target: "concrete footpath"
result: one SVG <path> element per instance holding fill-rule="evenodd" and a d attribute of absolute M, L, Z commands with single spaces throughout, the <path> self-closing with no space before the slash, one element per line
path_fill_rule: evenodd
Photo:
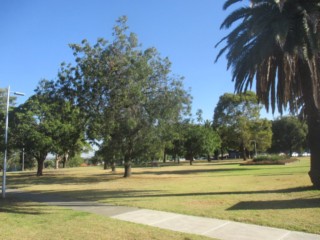
<path fill-rule="evenodd" d="M 173 213 L 122 206 L 117 206 L 95 202 L 72 200 L 55 195 L 38 194 L 16 190 L 8 190 L 7 193 L 8 198 L 11 197 L 27 201 L 39 202 L 54 206 L 58 206 L 80 211 L 84 211 L 120 220 L 147 225 L 170 230 L 206 236 L 223 240 L 320 240 L 320 235 L 312 234 L 281 229 L 241 223 L 202 217 L 191 216 Z"/>

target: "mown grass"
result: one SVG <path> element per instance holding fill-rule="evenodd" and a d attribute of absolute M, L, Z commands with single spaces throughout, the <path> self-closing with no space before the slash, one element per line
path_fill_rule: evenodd
<path fill-rule="evenodd" d="M 320 234 L 319 216 L 320 212 L 320 191 L 312 189 L 308 175 L 309 167 L 309 159 L 301 157 L 300 161 L 282 166 L 239 166 L 239 162 L 229 161 L 209 163 L 196 163 L 192 166 L 187 165 L 152 168 L 133 168 L 133 177 L 126 179 L 122 177 L 123 170 L 118 168 L 118 173 L 114 174 L 97 167 L 53 170 L 45 171 L 45 176 L 38 178 L 29 172 L 9 174 L 8 184 L 13 188 L 20 188 L 25 190 L 45 192 L 49 194 L 61 194 L 69 197 L 99 201 L 112 204 L 130 206 L 167 211 L 193 215 L 226 219 L 262 225 Z"/>
<path fill-rule="evenodd" d="M 5 200 L 0 200 L 0 220 L 1 222 L 0 239 L 39 240 L 57 240 L 100 239 L 121 240 L 125 239 L 132 240 L 144 239 L 165 240 L 169 239 L 182 240 L 192 240 L 209 239 L 209 238 L 175 232 L 151 227 L 112 219 L 84 212 L 74 211 L 58 207 L 47 206 L 42 204 L 30 202 L 18 202 L 13 199 L 7 199 Z"/>

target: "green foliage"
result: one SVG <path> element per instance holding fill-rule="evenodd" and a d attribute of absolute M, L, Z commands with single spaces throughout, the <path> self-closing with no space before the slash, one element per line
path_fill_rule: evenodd
<path fill-rule="evenodd" d="M 84 159 L 78 154 L 70 158 L 66 165 L 68 166 L 66 167 L 80 167 L 82 163 L 83 164 L 84 163 Z"/>
<path fill-rule="evenodd" d="M 106 154 L 108 159 L 120 158 L 129 164 L 132 160 L 144 157 L 152 158 L 158 155 L 165 146 L 168 138 L 162 138 L 169 127 L 180 119 L 182 115 L 188 112 L 191 99 L 189 95 L 183 88 L 182 82 L 183 78 L 171 75 L 171 64 L 168 58 L 162 58 L 155 48 L 142 49 L 135 34 L 128 32 L 127 18 L 123 17 L 118 20 L 113 30 L 113 39 L 110 43 L 100 38 L 94 46 L 84 39 L 81 44 L 70 44 L 75 58 L 76 65 L 67 65 L 63 64 L 59 73 L 57 84 L 59 94 L 69 101 L 72 105 L 77 107 L 86 121 L 86 136 L 92 141 L 100 140 L 102 151 Z"/>
<path fill-rule="evenodd" d="M 185 123 L 184 126 L 184 141 L 183 139 L 184 144 L 186 159 L 193 161 L 195 157 L 200 157 L 198 156 L 204 155 L 209 156 L 213 154 L 216 149 L 220 147 L 220 139 L 216 132 L 211 128 L 209 128 L 203 125 L 198 125 L 190 123 Z"/>
<path fill-rule="evenodd" d="M 52 153 L 66 162 L 69 157 L 73 157 L 77 153 L 81 151 L 86 144 L 84 137 L 84 119 L 79 110 L 68 101 L 62 98 L 59 94 L 53 81 L 41 80 L 36 90 L 36 94 L 32 96 L 22 105 L 16 108 L 10 124 L 12 125 L 11 141 L 15 148 L 24 148 L 26 153 L 36 159 L 38 163 L 38 168 L 37 175 L 42 175 L 42 167 L 48 153 Z"/>
<path fill-rule="evenodd" d="M 51 160 L 45 160 L 44 163 L 44 167 L 46 168 L 53 169 L 55 166 L 55 162 L 54 161 L 50 159 Z"/>
<path fill-rule="evenodd" d="M 301 121 L 297 117 L 291 116 L 287 116 L 285 117 L 279 118 L 273 121 L 272 128 L 273 131 L 272 146 L 271 150 L 275 152 L 285 152 L 291 155 L 293 151 L 301 152 L 306 147 L 307 143 L 307 135 L 308 131 L 306 123 Z"/>
<path fill-rule="evenodd" d="M 214 117 L 213 126 L 217 131 L 222 141 L 222 149 L 239 149 L 242 153 L 243 151 L 244 159 L 246 150 L 253 150 L 252 140 L 256 142 L 256 146 L 258 150 L 263 151 L 270 147 L 272 134 L 271 127 L 271 123 L 265 119 L 260 119 L 260 113 L 261 107 L 258 103 L 255 93 L 251 92 L 247 92 L 244 94 L 231 94 L 227 93 L 221 96 L 214 112 Z"/>

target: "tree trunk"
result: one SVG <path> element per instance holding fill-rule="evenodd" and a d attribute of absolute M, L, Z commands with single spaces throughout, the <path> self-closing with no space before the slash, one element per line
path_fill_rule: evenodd
<path fill-rule="evenodd" d="M 125 172 L 124 173 L 124 177 L 127 178 L 131 176 L 131 156 L 129 155 L 125 155 L 124 164 L 124 168 Z"/>
<path fill-rule="evenodd" d="M 124 175 L 125 178 L 129 178 L 131 175 L 131 161 L 127 161 L 129 162 L 125 162 L 124 166 L 125 170 Z"/>
<path fill-rule="evenodd" d="M 163 159 L 163 163 L 166 163 L 167 155 L 165 150 L 164 149 Z"/>
<path fill-rule="evenodd" d="M 56 155 L 55 164 L 55 169 L 58 169 L 59 168 L 59 164 L 62 158 L 60 155 Z"/>
<path fill-rule="evenodd" d="M 112 161 L 111 164 L 111 168 L 112 172 L 116 172 L 116 166 L 114 161 Z"/>
<path fill-rule="evenodd" d="M 301 68 L 301 74 L 305 80 L 302 85 L 303 98 L 305 106 L 305 112 L 307 116 L 308 134 L 308 140 L 310 148 L 311 158 L 311 162 L 309 174 L 312 183 L 315 188 L 320 189 L 320 149 L 319 145 L 320 141 L 320 106 L 317 107 L 316 101 L 319 101 L 314 95 L 313 91 L 317 91 L 319 92 L 319 86 L 315 86 L 312 79 L 312 75 L 310 72 L 309 67 L 306 62 L 300 61 L 299 64 Z M 318 89 L 313 89 L 317 87 Z M 317 79 L 319 83 L 319 79 Z"/>
<path fill-rule="evenodd" d="M 66 162 L 68 161 L 69 155 L 68 153 L 65 153 L 63 159 L 63 168 L 67 167 L 66 166 Z"/>
<path fill-rule="evenodd" d="M 243 157 L 244 162 L 246 159 L 247 161 L 247 156 L 246 149 L 243 143 L 241 146 Z"/>
<path fill-rule="evenodd" d="M 38 166 L 37 167 L 37 174 L 35 175 L 39 176 L 42 176 L 43 174 L 44 162 L 45 158 L 43 159 L 42 157 L 41 159 L 37 159 Z"/>
<path fill-rule="evenodd" d="M 194 157 L 193 154 L 188 154 L 187 156 L 187 160 L 191 161 L 190 162 L 190 165 L 194 165 L 193 164 Z"/>
<path fill-rule="evenodd" d="M 104 160 L 104 170 L 107 170 L 108 168 L 108 161 L 106 160 Z"/>

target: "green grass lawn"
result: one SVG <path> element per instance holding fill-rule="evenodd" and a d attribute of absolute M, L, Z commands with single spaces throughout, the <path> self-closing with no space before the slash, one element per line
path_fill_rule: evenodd
<path fill-rule="evenodd" d="M 301 157 L 300 161 L 286 165 L 239 166 L 240 162 L 230 161 L 206 163 L 196 163 L 192 166 L 187 165 L 152 168 L 133 168 L 133 177 L 126 179 L 122 177 L 123 171 L 120 167 L 114 175 L 108 170 L 103 170 L 98 167 L 93 167 L 55 170 L 45 170 L 43 177 L 36 177 L 33 172 L 15 173 L 8 173 L 8 183 L 10 188 L 19 188 L 30 191 L 37 191 L 55 194 L 61 194 L 71 197 L 121 205 L 168 211 L 186 214 L 232 220 L 243 222 L 320 234 L 319 218 L 320 214 L 320 191 L 312 189 L 308 175 L 309 167 L 309 159 Z"/>
<path fill-rule="evenodd" d="M 0 200 L 0 220 L 1 222 L 0 239 L 39 240 L 63 240 L 72 239 L 76 240 L 81 239 L 99 239 L 122 240 L 126 239 L 131 240 L 149 239 L 166 240 L 170 239 L 181 240 L 191 240 L 209 239 L 209 238 L 175 232 L 122 221 L 96 215 L 84 212 L 74 211 L 62 208 L 48 206 L 37 203 L 28 202 L 28 203 L 17 202 L 11 199 Z"/>

